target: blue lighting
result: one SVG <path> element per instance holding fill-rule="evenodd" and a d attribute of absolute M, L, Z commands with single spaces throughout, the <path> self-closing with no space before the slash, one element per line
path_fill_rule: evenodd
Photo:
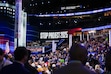
<path fill-rule="evenodd" d="M 88 28 L 82 29 L 82 32 L 87 31 L 95 30 L 99 30 L 111 28 L 111 25 L 107 25 L 105 26 L 96 27 L 92 28 Z"/>
<path fill-rule="evenodd" d="M 69 16 L 80 15 L 91 14 L 103 12 L 111 10 L 111 6 L 110 8 L 105 8 L 91 11 L 78 12 L 72 13 L 60 14 L 45 14 L 41 15 L 35 14 L 30 14 L 27 16 L 31 16 L 42 17 L 48 17 L 61 16 Z"/>

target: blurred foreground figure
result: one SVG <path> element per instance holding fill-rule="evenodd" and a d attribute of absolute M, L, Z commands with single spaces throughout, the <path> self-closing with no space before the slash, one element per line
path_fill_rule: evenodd
<path fill-rule="evenodd" d="M 79 44 L 73 44 L 69 51 L 69 55 L 70 59 L 68 65 L 65 66 L 53 72 L 55 73 L 52 74 L 96 74 L 92 71 L 91 71 L 84 66 L 86 64 L 87 58 L 87 53 L 88 55 L 86 48 L 82 46 Z"/>
<path fill-rule="evenodd" d="M 0 70 L 4 67 L 10 64 L 12 64 L 12 62 L 11 61 L 6 59 L 4 56 L 5 56 L 5 52 L 0 48 Z"/>
<path fill-rule="evenodd" d="M 36 69 L 36 68 L 30 65 L 28 61 L 24 64 L 25 68 L 27 68 L 31 73 L 32 74 L 39 74 L 39 73 Z M 30 60 L 31 56 L 30 58 L 31 53 L 30 49 L 29 51 L 28 49 L 28 60 Z"/>
<path fill-rule="evenodd" d="M 2 69 L 0 73 L 1 74 L 30 74 L 30 73 L 24 66 L 24 62 L 25 64 L 28 58 L 28 52 L 26 48 L 24 47 L 17 47 L 15 51 L 14 52 L 14 56 L 15 60 L 13 64 L 6 66 L 3 68 Z"/>
<path fill-rule="evenodd" d="M 106 65 L 106 74 L 111 74 L 111 50 L 109 50 L 106 54 L 105 67 Z"/>

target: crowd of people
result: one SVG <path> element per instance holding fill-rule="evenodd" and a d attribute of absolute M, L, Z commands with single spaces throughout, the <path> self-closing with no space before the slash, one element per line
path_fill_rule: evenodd
<path fill-rule="evenodd" d="M 97 38 L 92 38 L 88 41 L 78 41 L 74 42 L 71 48 L 66 47 L 59 49 L 58 48 L 55 52 L 51 52 L 46 54 L 31 54 L 31 52 L 24 47 L 17 47 L 13 54 L 7 54 L 7 57 L 3 52 L 1 48 L 0 51 L 0 68 L 1 72 L 0 74 L 6 74 L 6 72 L 10 72 L 8 73 L 13 74 L 17 72 L 20 74 L 61 74 L 59 73 L 71 74 L 75 73 L 76 74 L 111 74 L 111 67 L 110 69 L 111 63 L 110 64 L 111 60 L 110 61 L 111 54 L 111 48 L 109 46 L 108 39 L 105 38 L 107 37 L 101 37 Z M 25 51 L 26 50 L 28 51 Z M 13 55 L 15 56 L 12 56 Z M 21 70 L 22 69 L 24 70 Z"/>

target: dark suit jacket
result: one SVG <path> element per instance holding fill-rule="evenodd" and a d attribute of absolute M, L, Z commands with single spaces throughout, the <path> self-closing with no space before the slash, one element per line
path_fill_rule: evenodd
<path fill-rule="evenodd" d="M 3 68 L 2 69 L 0 73 L 1 74 L 30 74 L 30 72 L 21 64 L 17 62 L 14 62 L 13 64 L 6 66 Z"/>
<path fill-rule="evenodd" d="M 25 68 L 29 70 L 31 73 L 32 74 L 39 74 L 39 73 L 36 68 L 31 66 L 27 61 L 25 64 Z"/>
<path fill-rule="evenodd" d="M 79 62 L 76 61 L 75 63 L 74 61 L 65 66 L 53 72 L 53 74 L 97 74 L 93 72 L 83 66 L 81 62 L 77 61 Z"/>

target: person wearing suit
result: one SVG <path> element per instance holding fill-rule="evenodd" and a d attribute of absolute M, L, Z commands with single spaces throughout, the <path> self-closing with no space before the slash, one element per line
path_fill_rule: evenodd
<path fill-rule="evenodd" d="M 28 61 L 24 64 L 25 68 L 27 68 L 31 73 L 32 74 L 39 74 L 39 73 L 36 68 L 30 65 Z M 30 60 L 31 56 L 30 58 L 31 53 L 30 49 L 29 51 L 28 49 L 28 60 Z"/>
<path fill-rule="evenodd" d="M 105 64 L 106 70 L 106 74 L 111 74 L 111 50 L 108 50 L 105 57 Z"/>
<path fill-rule="evenodd" d="M 54 71 L 53 74 L 96 74 L 96 73 L 92 71 L 85 67 L 85 64 L 87 60 L 87 53 L 88 55 L 87 49 L 83 46 L 79 44 L 75 43 L 76 44 L 73 44 L 69 51 L 69 57 L 70 59 L 68 65 L 61 67 L 61 68 Z"/>
<path fill-rule="evenodd" d="M 24 63 L 27 61 L 28 57 L 28 52 L 26 48 L 24 47 L 17 47 L 14 52 L 14 56 L 15 60 L 14 63 L 7 66 L 3 67 L 0 73 L 1 74 L 31 74 L 30 71 L 29 71 L 24 67 Z"/>

